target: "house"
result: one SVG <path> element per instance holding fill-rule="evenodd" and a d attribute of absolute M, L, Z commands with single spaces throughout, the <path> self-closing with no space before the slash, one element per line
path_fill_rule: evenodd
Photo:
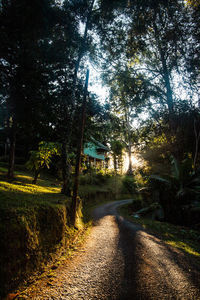
<path fill-rule="evenodd" d="M 98 168 L 106 167 L 107 165 L 107 155 L 109 151 L 110 151 L 108 147 L 95 140 L 96 139 L 92 138 L 90 139 L 92 140 L 84 145 L 83 154 L 86 155 L 87 159 L 87 165 L 90 166 L 97 168 L 100 167 Z"/>

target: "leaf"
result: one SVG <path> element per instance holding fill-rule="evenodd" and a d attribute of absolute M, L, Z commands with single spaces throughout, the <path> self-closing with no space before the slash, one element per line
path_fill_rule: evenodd
<path fill-rule="evenodd" d="M 171 156 L 171 163 L 173 166 L 173 175 L 178 181 L 180 178 L 180 165 L 177 160 L 174 156 Z"/>
<path fill-rule="evenodd" d="M 163 182 L 169 185 L 171 185 L 171 184 L 170 180 L 164 178 L 158 175 L 151 175 L 150 178 Z"/>

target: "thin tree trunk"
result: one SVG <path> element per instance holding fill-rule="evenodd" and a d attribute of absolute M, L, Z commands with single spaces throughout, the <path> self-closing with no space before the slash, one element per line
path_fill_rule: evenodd
<path fill-rule="evenodd" d="M 174 106 L 173 95 L 171 86 L 170 82 L 170 78 L 168 69 L 165 56 L 167 54 L 163 51 L 159 38 L 159 32 L 156 24 L 154 21 L 154 29 L 156 42 L 160 56 L 160 58 L 162 66 L 162 74 L 161 74 L 165 83 L 166 93 L 167 104 L 169 112 L 169 116 L 172 127 L 173 127 L 173 116 Z M 159 14 L 160 22 L 162 17 L 160 14 Z M 156 18 L 156 11 L 154 17 Z"/>
<path fill-rule="evenodd" d="M 77 60 L 75 66 L 75 68 L 73 78 L 73 83 L 72 100 L 72 104 L 74 104 L 74 109 L 75 107 L 75 88 L 77 80 L 77 76 L 80 65 L 81 59 L 83 58 L 85 50 L 87 39 L 88 34 L 88 30 L 90 23 L 92 12 L 93 7 L 95 2 L 95 0 L 92 0 L 92 1 L 89 7 L 88 12 L 87 18 L 85 26 L 84 35 L 80 47 Z M 73 112 L 71 126 L 73 126 L 73 121 L 75 112 L 75 108 L 74 110 L 74 114 Z M 69 133 L 71 136 L 71 131 L 72 133 L 71 129 Z"/>
<path fill-rule="evenodd" d="M 129 162 L 129 166 L 127 171 L 127 175 L 133 175 L 132 160 L 132 146 L 131 142 L 130 129 L 129 114 L 130 113 L 126 111 L 125 114 L 127 128 L 128 144 L 128 152 Z"/>
<path fill-rule="evenodd" d="M 133 175 L 132 160 L 132 151 L 130 143 L 129 142 L 128 149 L 128 153 L 129 161 L 129 165 L 127 173 L 129 175 Z"/>
<path fill-rule="evenodd" d="M 116 154 L 113 154 L 113 158 L 114 168 L 115 174 L 117 174 L 117 159 Z"/>
<path fill-rule="evenodd" d="M 83 142 L 83 138 L 85 122 L 86 107 L 87 95 L 88 86 L 89 76 L 89 70 L 88 68 L 86 75 L 86 79 L 85 84 L 83 101 L 82 108 L 81 120 L 80 131 L 80 136 L 78 142 L 77 153 L 76 160 L 75 173 L 74 184 L 72 201 L 71 218 L 72 223 L 75 227 L 76 223 L 76 219 L 78 204 L 78 195 L 79 179 L 80 169 L 81 159 L 81 155 Z"/>
<path fill-rule="evenodd" d="M 77 60 L 75 65 L 75 69 L 73 79 L 73 85 L 72 98 L 73 112 L 71 116 L 71 120 L 68 125 L 68 132 L 67 137 L 68 143 L 65 138 L 65 140 L 62 147 L 62 170 L 63 184 L 61 192 L 67 195 L 71 195 L 70 182 L 70 177 L 71 177 L 69 165 L 67 161 L 67 158 L 69 146 L 70 140 L 71 142 L 72 129 L 74 121 L 75 111 L 75 89 L 77 80 L 77 76 L 80 65 L 80 63 L 85 51 L 85 49 L 90 21 L 93 7 L 96 0 L 92 0 L 91 4 L 89 7 L 87 19 L 85 27 L 84 34 L 81 46 L 80 47 Z"/>
<path fill-rule="evenodd" d="M 7 177 L 10 179 L 13 179 L 14 175 L 15 158 L 15 154 L 16 140 L 16 122 L 15 118 L 13 118 L 13 122 L 12 126 L 10 130 L 10 142 L 9 157 L 9 161 Z"/>
<path fill-rule="evenodd" d="M 71 174 L 70 173 L 70 169 L 68 159 L 68 152 L 66 139 L 64 139 L 62 143 L 61 153 L 62 167 L 62 175 L 63 183 L 61 193 L 67 196 L 71 196 L 71 185 L 70 178 Z"/>
<path fill-rule="evenodd" d="M 196 172 L 196 166 L 198 154 L 199 147 L 200 133 L 200 129 L 198 133 L 197 132 L 196 124 L 196 120 L 194 120 L 194 125 L 195 141 L 195 154 L 193 163 L 194 165 L 194 169 Z"/>
<path fill-rule="evenodd" d="M 77 75 L 79 69 L 80 63 L 84 53 L 87 39 L 88 30 L 92 13 L 92 11 L 94 4 L 95 0 L 92 0 L 91 4 L 89 8 L 87 19 L 84 32 L 83 40 L 81 46 L 79 50 L 78 58 L 76 62 L 74 76 L 73 83 L 74 87 L 76 85 Z"/>
<path fill-rule="evenodd" d="M 166 63 L 166 62 L 163 51 L 160 49 L 161 60 L 162 64 L 163 74 L 163 78 L 165 83 L 166 91 L 166 95 L 168 108 L 170 116 L 171 117 L 172 117 L 174 109 L 173 100 L 173 95 L 170 82 L 169 73 Z"/>

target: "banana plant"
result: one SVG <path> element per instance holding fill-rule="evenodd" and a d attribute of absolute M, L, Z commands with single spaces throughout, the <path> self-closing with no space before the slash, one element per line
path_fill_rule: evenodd
<path fill-rule="evenodd" d="M 173 155 L 171 158 L 171 162 L 172 166 L 170 175 L 158 176 L 160 175 L 152 175 L 149 177 L 165 184 L 168 188 L 170 190 L 174 192 L 177 199 L 182 199 L 184 196 L 189 195 L 195 195 L 200 194 L 200 174 L 194 172 L 193 166 L 192 159 L 188 158 L 182 161 L 183 162 L 178 162 L 176 158 Z"/>

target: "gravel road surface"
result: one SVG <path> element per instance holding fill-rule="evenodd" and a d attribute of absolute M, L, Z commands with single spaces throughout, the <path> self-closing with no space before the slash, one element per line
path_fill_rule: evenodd
<path fill-rule="evenodd" d="M 167 245 L 158 238 L 146 232 L 140 227 L 129 222 L 117 214 L 117 207 L 130 201 L 131 200 L 124 200 L 109 203 L 96 208 L 94 212 L 94 225 L 89 236 L 83 246 L 76 254 L 67 265 L 59 267 L 56 271 L 54 278 L 47 281 L 41 282 L 32 289 L 27 296 L 28 299 L 57 299 L 80 300 L 107 299 L 130 300 L 151 299 L 155 300 L 162 299 L 180 299 L 185 300 L 190 299 L 195 300 L 200 299 L 200 266 L 196 265 L 193 259 L 186 256 L 180 251 Z"/>

